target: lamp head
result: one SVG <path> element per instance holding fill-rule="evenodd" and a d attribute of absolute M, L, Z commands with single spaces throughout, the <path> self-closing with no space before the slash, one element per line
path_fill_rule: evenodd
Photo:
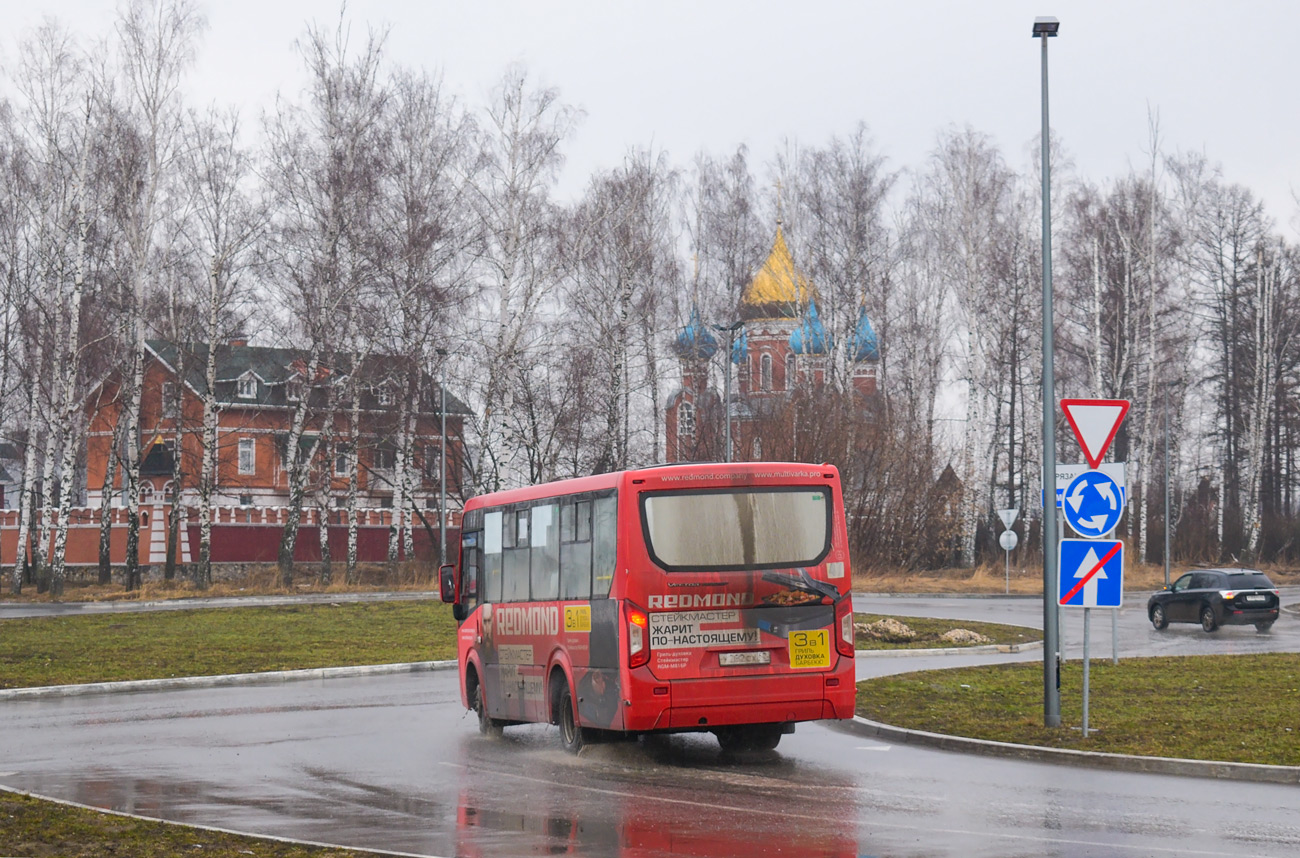
<path fill-rule="evenodd" d="M 1059 25 L 1059 19 L 1051 16 L 1041 16 L 1035 18 L 1033 26 L 1033 37 L 1036 38 L 1044 36 L 1050 37 L 1054 37 L 1058 35 Z"/>

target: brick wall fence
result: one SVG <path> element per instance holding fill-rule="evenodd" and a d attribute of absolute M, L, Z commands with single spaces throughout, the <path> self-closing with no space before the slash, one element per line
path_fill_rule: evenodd
<path fill-rule="evenodd" d="M 275 563 L 288 511 L 287 507 L 213 507 L 212 540 L 212 559 L 215 564 Z M 100 511 L 97 507 L 70 509 L 66 561 L 69 567 L 97 566 L 99 561 Z M 362 562 L 386 562 L 393 517 L 392 509 L 370 509 L 358 511 L 358 559 Z M 138 557 L 141 564 L 156 566 L 166 561 L 168 507 L 160 504 L 140 508 L 140 543 Z M 319 509 L 303 509 L 294 553 L 295 561 L 312 562 L 321 560 Z M 438 511 L 425 509 L 424 514 L 432 529 L 431 535 L 417 516 L 412 523 L 414 559 L 435 562 L 438 554 Z M 183 508 L 179 563 L 188 563 L 197 558 L 201 539 L 197 508 Z M 0 510 L 0 566 L 13 567 L 17 551 L 18 510 Z M 348 530 L 345 511 L 333 511 L 328 518 L 328 541 L 333 562 L 345 561 Z M 110 547 L 112 563 L 116 566 L 125 563 L 128 515 L 126 508 L 113 508 Z M 447 542 L 449 555 L 454 553 L 459 540 L 460 513 L 448 514 Z M 399 560 L 406 557 L 399 544 Z"/>

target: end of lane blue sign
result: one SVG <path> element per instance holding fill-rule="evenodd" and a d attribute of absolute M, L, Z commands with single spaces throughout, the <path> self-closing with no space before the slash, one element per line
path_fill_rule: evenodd
<path fill-rule="evenodd" d="M 1119 541 L 1088 539 L 1065 539 L 1060 542 L 1058 595 L 1061 606 L 1082 607 L 1121 607 L 1123 586 L 1123 543 Z"/>

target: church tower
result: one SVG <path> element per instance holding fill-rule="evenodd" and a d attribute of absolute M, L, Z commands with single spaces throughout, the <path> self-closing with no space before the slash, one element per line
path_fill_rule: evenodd
<path fill-rule="evenodd" d="M 813 288 L 806 276 L 797 269 L 784 237 L 782 227 L 778 225 L 773 245 L 766 260 L 743 292 L 738 310 L 739 318 L 745 322 L 745 339 L 748 361 L 740 367 L 740 396 L 761 399 L 788 392 L 795 386 L 795 360 L 790 348 L 790 339 L 807 307 L 813 299 Z"/>
<path fill-rule="evenodd" d="M 680 329 L 672 347 L 679 361 L 683 387 L 669 399 L 665 409 L 665 459 L 670 462 L 709 460 L 715 457 L 716 423 L 720 419 L 718 395 L 709 388 L 709 365 L 718 348 L 716 340 L 701 320 L 698 306 L 694 306 L 686 326 Z"/>

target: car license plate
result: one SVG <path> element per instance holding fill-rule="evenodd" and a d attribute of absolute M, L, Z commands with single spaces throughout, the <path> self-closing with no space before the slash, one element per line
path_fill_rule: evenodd
<path fill-rule="evenodd" d="M 1267 600 L 1267 597 L 1263 595 L 1253 594 L 1245 596 L 1245 600 L 1248 602 L 1263 602 Z"/>
<path fill-rule="evenodd" d="M 721 666 L 764 665 L 770 664 L 771 652 L 766 650 L 755 651 L 723 653 L 719 655 L 719 662 Z"/>

